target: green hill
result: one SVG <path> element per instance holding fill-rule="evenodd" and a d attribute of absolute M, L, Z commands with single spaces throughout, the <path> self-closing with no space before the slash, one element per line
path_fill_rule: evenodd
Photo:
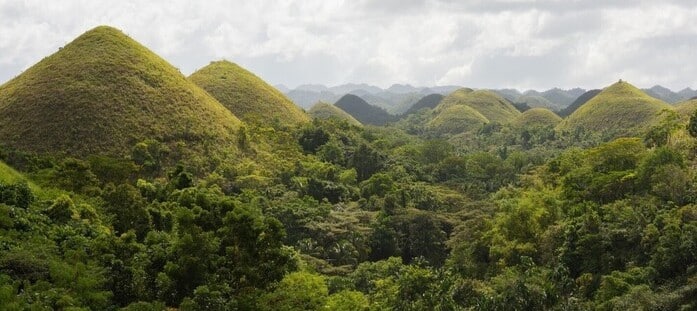
<path fill-rule="evenodd" d="M 148 49 L 113 27 L 100 26 L 83 34 L 51 56 L 45 58 L 15 78 L 0 87 L 0 144 L 25 151 L 44 153 L 56 153 L 80 156 L 95 154 L 128 155 L 136 143 L 148 139 L 154 139 L 174 147 L 184 153 L 206 150 L 216 153 L 226 146 L 234 145 L 234 133 L 240 124 L 239 120 L 206 92 L 187 80 L 178 70 Z"/>
<path fill-rule="evenodd" d="M 481 90 L 473 91 L 469 89 L 460 89 L 445 97 L 436 108 L 435 111 L 439 114 L 451 106 L 460 105 L 464 105 L 474 109 L 486 118 L 490 122 L 497 122 L 503 124 L 508 123 L 517 117 L 520 113 L 509 101 L 491 91 L 485 90 Z"/>
<path fill-rule="evenodd" d="M 432 119 L 427 124 L 427 129 L 432 132 L 439 135 L 448 134 L 456 134 L 468 132 L 478 129 L 489 121 L 486 117 L 471 107 L 464 105 L 453 105 L 443 109 Z"/>
<path fill-rule="evenodd" d="M 679 103 L 674 106 L 675 111 L 683 118 L 689 118 L 697 109 L 697 99 L 694 99 L 685 101 Z"/>
<path fill-rule="evenodd" d="M 581 129 L 600 133 L 611 137 L 634 136 L 640 135 L 659 120 L 659 112 L 665 109 L 671 109 L 671 106 L 650 96 L 627 82 L 619 81 L 605 89 L 580 107 L 566 119 L 559 124 L 558 129 L 564 131 L 573 132 Z"/>
<path fill-rule="evenodd" d="M 383 109 L 377 106 L 371 105 L 361 98 L 352 94 L 346 94 L 335 103 L 335 106 L 346 112 L 363 124 L 380 125 L 384 125 L 389 122 L 392 121 L 393 117 Z"/>
<path fill-rule="evenodd" d="M 561 117 L 560 117 L 550 110 L 545 108 L 537 107 L 528 110 L 524 112 L 515 119 L 511 124 L 518 127 L 543 126 L 555 126 L 562 121 Z"/>
<path fill-rule="evenodd" d="M 246 122 L 254 121 L 266 123 L 271 122 L 277 122 L 283 125 L 292 125 L 310 121 L 309 116 L 305 113 L 288 98 L 279 91 L 252 73 L 237 65 L 228 61 L 215 61 L 193 73 L 188 79 L 194 83 L 204 89 L 237 116 Z"/>
<path fill-rule="evenodd" d="M 308 112 L 313 118 L 324 119 L 334 118 L 348 121 L 350 124 L 357 125 L 361 125 L 361 123 L 352 116 L 339 108 L 331 104 L 322 102 L 317 102 Z"/>

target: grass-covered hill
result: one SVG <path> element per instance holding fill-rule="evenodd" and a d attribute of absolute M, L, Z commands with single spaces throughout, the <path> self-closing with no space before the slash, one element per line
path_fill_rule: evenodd
<path fill-rule="evenodd" d="M 697 99 L 692 99 L 690 100 L 684 101 L 679 103 L 674 106 L 675 111 L 679 113 L 681 115 L 686 115 L 688 116 L 693 114 L 696 109 L 697 111 Z"/>
<path fill-rule="evenodd" d="M 181 149 L 185 152 L 202 151 L 219 152 L 226 146 L 232 145 L 240 120 L 207 93 L 189 81 L 177 69 L 145 47 L 118 30 L 107 26 L 99 26 L 83 34 L 54 54 L 45 58 L 15 78 L 0 87 L 0 145 L 27 152 L 50 153 L 84 156 L 95 154 L 128 155 L 136 143 L 149 139 L 153 139 Z"/>
<path fill-rule="evenodd" d="M 503 124 L 508 123 L 517 117 L 520 113 L 509 101 L 503 98 L 492 91 L 484 90 L 459 89 L 445 97 L 435 109 L 438 114 L 445 112 L 449 107 L 457 105 L 465 105 L 475 110 L 485 117 L 490 122 L 495 122 Z"/>
<path fill-rule="evenodd" d="M 443 100 L 444 96 L 440 94 L 430 94 L 423 97 L 418 101 L 411 106 L 403 115 L 404 116 L 415 113 L 422 109 L 427 108 L 434 108 Z"/>
<path fill-rule="evenodd" d="M 339 108 L 331 104 L 323 102 L 318 102 L 308 111 L 309 115 L 315 118 L 322 119 L 326 119 L 335 118 L 341 120 L 345 120 L 351 124 L 356 125 L 361 125 L 361 123 L 352 116 Z"/>
<path fill-rule="evenodd" d="M 352 94 L 346 94 L 335 103 L 335 106 L 346 112 L 363 124 L 380 125 L 384 125 L 393 120 L 393 117 L 383 109 L 379 107 L 371 105 L 361 98 Z"/>
<path fill-rule="evenodd" d="M 237 116 L 246 122 L 277 123 L 284 125 L 290 125 L 307 122 L 311 118 L 282 93 L 252 73 L 236 64 L 228 61 L 215 61 L 193 73 L 188 79 L 194 83 L 204 89 Z"/>
<path fill-rule="evenodd" d="M 598 133 L 608 137 L 637 136 L 646 131 L 660 119 L 659 113 L 665 109 L 672 109 L 670 105 L 652 97 L 627 82 L 619 81 L 605 89 L 580 107 L 566 119 L 559 124 L 558 129 L 567 132 L 574 132 L 581 130 Z"/>
<path fill-rule="evenodd" d="M 457 134 L 464 133 L 479 129 L 483 125 L 490 122 L 487 118 L 476 110 L 466 105 L 453 105 L 440 110 L 427 124 L 427 129 L 431 132 L 438 135 L 453 134 Z"/>
<path fill-rule="evenodd" d="M 550 110 L 545 108 L 537 107 L 528 110 L 524 112 L 512 121 L 512 125 L 520 127 L 549 126 L 555 126 L 562 121 L 561 117 L 560 117 Z"/>
<path fill-rule="evenodd" d="M 558 112 L 558 116 L 565 117 L 571 115 L 575 111 L 581 106 L 587 102 L 601 92 L 603 90 L 597 89 L 593 89 L 595 90 L 590 90 L 584 93 L 574 100 L 570 105 Z"/>

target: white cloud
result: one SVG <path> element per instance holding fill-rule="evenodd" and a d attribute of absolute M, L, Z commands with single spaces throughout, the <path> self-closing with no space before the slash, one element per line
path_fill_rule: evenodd
<path fill-rule="evenodd" d="M 108 1 L 69 0 L 58 2 L 0 0 L 0 83 L 11 78 L 90 28 L 102 24 L 115 26 L 150 48 L 188 74 L 212 60 L 224 58 L 237 62 L 271 82 L 293 86 L 304 83 L 339 84 L 349 82 L 365 82 L 386 86 L 396 82 L 418 85 L 455 84 L 477 87 L 510 87 L 543 89 L 553 87 L 601 87 L 621 77 L 643 87 L 659 84 L 678 89 L 686 86 L 697 87 L 697 63 L 693 62 L 693 52 L 697 45 L 697 8 L 689 1 L 639 1 L 619 0 L 603 1 L 515 0 L 491 1 L 412 0 L 408 1 L 349 0 L 271 1 L 140 1 L 136 0 Z"/>

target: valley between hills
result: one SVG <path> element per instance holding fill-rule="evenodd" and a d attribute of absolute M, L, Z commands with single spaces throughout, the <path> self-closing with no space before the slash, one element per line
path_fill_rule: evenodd
<path fill-rule="evenodd" d="M 546 90 L 474 89 L 457 86 L 423 87 L 396 85 L 386 89 L 360 83 L 337 86 L 303 85 L 294 89 L 272 85 L 230 60 L 215 60 L 188 76 L 149 49 L 114 27 L 100 26 L 86 32 L 0 86 L 0 310 L 697 310 L 697 91 L 687 88 L 677 92 L 658 86 L 643 90 L 622 79 L 601 89 Z"/>

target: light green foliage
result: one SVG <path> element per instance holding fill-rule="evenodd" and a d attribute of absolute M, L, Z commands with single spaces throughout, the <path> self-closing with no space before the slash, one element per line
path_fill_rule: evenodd
<path fill-rule="evenodd" d="M 305 310 L 320 310 L 324 307 L 328 297 L 328 291 L 324 277 L 306 272 L 294 272 L 283 278 L 276 286 L 274 290 L 262 298 L 260 308 L 264 310 L 298 311 Z"/>

